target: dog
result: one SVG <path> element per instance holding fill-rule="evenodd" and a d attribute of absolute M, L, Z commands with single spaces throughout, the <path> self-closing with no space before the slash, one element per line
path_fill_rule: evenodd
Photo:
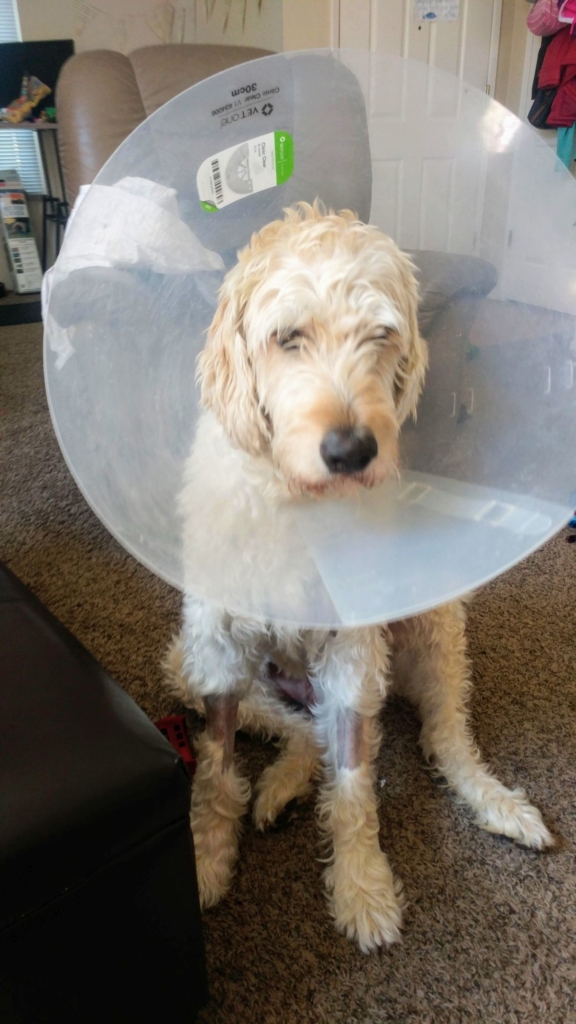
<path fill-rule="evenodd" d="M 194 595 L 194 570 L 200 550 L 216 551 L 244 517 L 250 534 L 265 534 L 277 511 L 296 500 L 346 494 L 376 486 L 397 472 L 399 432 L 405 419 L 415 414 L 427 367 L 427 350 L 417 326 L 417 286 L 412 262 L 391 239 L 346 211 L 335 212 L 302 202 L 255 234 L 224 281 L 217 310 L 197 365 L 203 410 L 187 466 L 179 506 L 183 527 L 185 572 L 190 569 L 183 602 L 183 626 L 165 658 L 167 685 L 180 702 L 205 714 L 206 730 L 197 740 L 198 765 L 194 780 L 191 813 L 201 905 L 213 905 L 228 891 L 237 857 L 240 823 L 250 800 L 250 787 L 233 762 L 236 727 L 282 737 L 282 753 L 259 779 L 253 811 L 256 828 L 269 828 L 289 802 L 306 796 L 319 769 L 318 820 L 330 850 L 324 880 L 334 925 L 367 952 L 399 940 L 403 906 L 402 890 L 380 845 L 374 765 L 380 742 L 379 714 L 389 692 L 401 693 L 413 702 L 422 722 L 421 743 L 424 754 L 459 797 L 473 809 L 479 826 L 539 850 L 554 843 L 539 813 L 520 790 L 509 790 L 489 772 L 472 740 L 466 707 L 470 684 L 465 635 L 465 601 L 457 601 L 400 623 L 335 630 L 267 623 Z M 275 535 L 275 585 L 283 586 L 282 539 Z"/>

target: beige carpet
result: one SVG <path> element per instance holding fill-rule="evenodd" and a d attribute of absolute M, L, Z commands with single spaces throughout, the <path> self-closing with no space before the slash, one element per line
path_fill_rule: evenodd
<path fill-rule="evenodd" d="M 576 546 L 565 543 L 565 534 L 478 596 L 470 614 L 469 632 L 476 686 L 473 702 L 474 729 L 485 756 L 506 784 L 523 784 L 560 840 L 558 852 L 540 856 L 475 829 L 469 817 L 424 769 L 416 747 L 418 729 L 409 707 L 393 702 L 384 713 L 385 737 L 377 771 L 382 780 L 381 839 L 409 899 L 403 944 L 386 953 L 365 957 L 331 929 L 322 897 L 313 804 L 305 804 L 287 829 L 262 837 L 246 826 L 234 892 L 219 906 L 204 915 L 212 999 L 202 1016 L 202 1024 L 384 1024 L 576 1024 L 576 876 L 574 871 L 576 751 Z M 42 381 L 40 324 L 0 329 L 0 556 L 122 684 L 153 719 L 174 707 L 160 689 L 159 659 L 178 618 L 179 597 L 131 559 L 108 535 L 82 500 L 62 460 L 49 423 Z M 242 737 L 238 746 L 247 771 L 255 778 L 274 750 Z"/>

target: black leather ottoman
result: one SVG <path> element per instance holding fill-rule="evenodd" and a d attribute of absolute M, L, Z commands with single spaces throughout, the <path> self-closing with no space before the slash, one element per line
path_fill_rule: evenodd
<path fill-rule="evenodd" d="M 190 780 L 183 762 L 150 721 L 84 649 L 0 563 L 0 1021 L 4 1024 L 115 1024 L 154 1020 L 175 1024 L 193 1022 L 207 995 L 204 953 L 189 821 Z"/>

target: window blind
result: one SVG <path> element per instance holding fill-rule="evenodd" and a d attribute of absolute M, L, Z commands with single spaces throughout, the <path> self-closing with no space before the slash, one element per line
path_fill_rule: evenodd
<path fill-rule="evenodd" d="M 33 194 L 46 194 L 47 187 L 40 157 L 38 136 L 35 132 L 21 129 L 15 130 L 0 129 L 0 175 L 9 170 L 16 171 L 26 192 Z"/>
<path fill-rule="evenodd" d="M 21 34 L 17 8 L 17 0 L 0 0 L 0 42 L 17 42 L 21 41 Z"/>

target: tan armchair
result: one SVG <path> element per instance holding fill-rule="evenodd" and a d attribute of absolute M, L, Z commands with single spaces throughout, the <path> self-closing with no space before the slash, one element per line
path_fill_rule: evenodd
<path fill-rule="evenodd" d="M 172 44 L 147 47 L 135 51 L 127 56 L 115 51 L 98 50 L 77 54 L 64 65 L 58 82 L 56 98 L 59 123 L 59 145 L 68 202 L 72 205 L 81 185 L 90 183 L 107 160 L 128 135 L 149 115 L 177 94 L 208 77 L 233 66 L 268 55 L 269 51 L 248 47 L 212 45 Z"/>

